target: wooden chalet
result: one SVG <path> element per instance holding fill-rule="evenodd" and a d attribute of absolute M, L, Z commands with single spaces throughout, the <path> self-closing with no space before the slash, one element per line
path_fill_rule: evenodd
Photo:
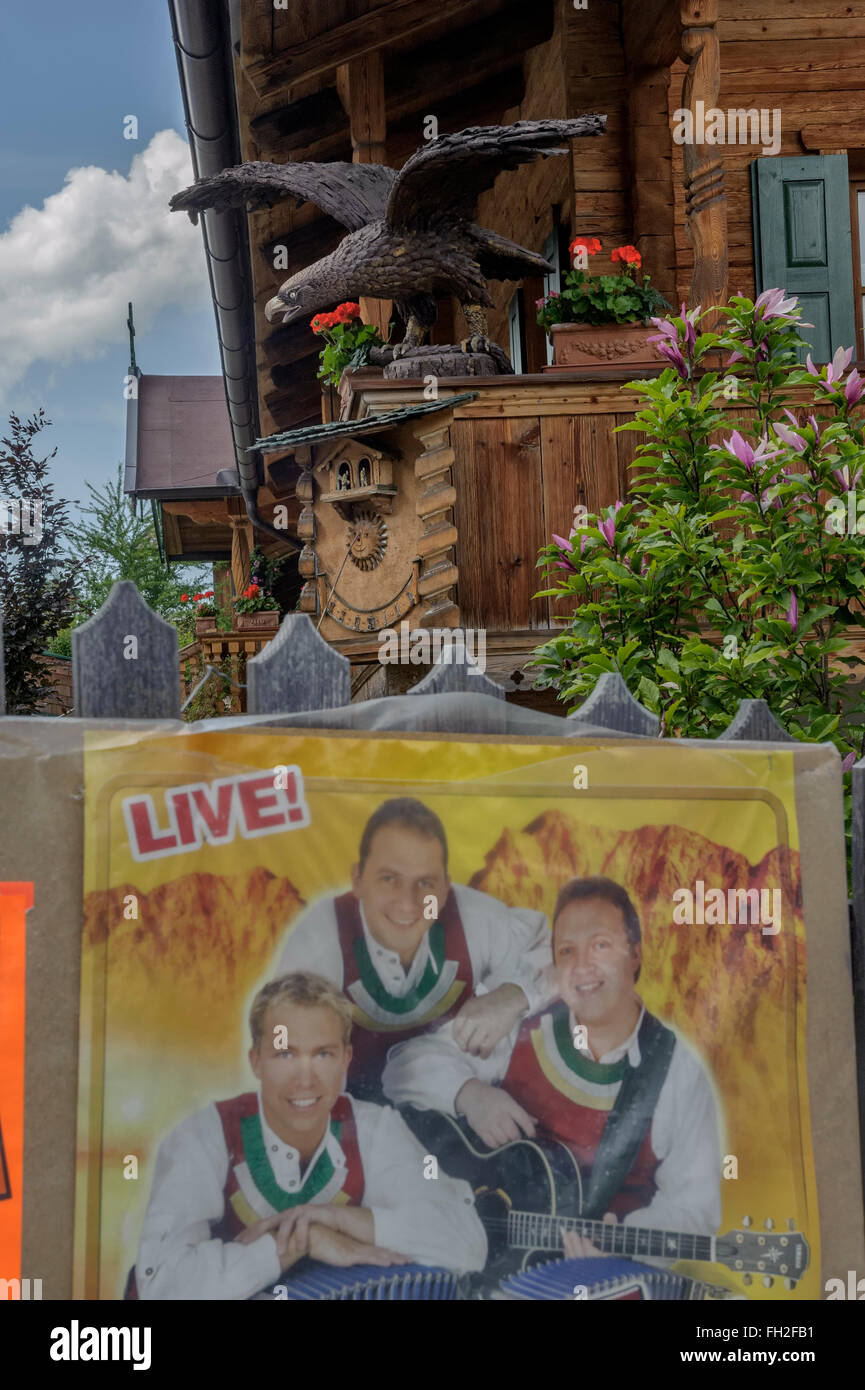
<path fill-rule="evenodd" d="M 344 230 L 311 204 L 283 204 L 255 213 L 208 213 L 203 217 L 240 492 L 223 500 L 232 523 L 267 548 L 297 553 L 301 601 L 329 642 L 352 658 L 356 693 L 377 694 L 421 673 L 390 674 L 376 664 L 377 633 L 395 624 L 486 628 L 489 670 L 516 698 L 529 684 L 524 660 L 554 625 L 535 559 L 553 531 L 566 533 L 576 504 L 595 510 L 624 494 L 636 436 L 613 433 L 637 403 L 621 386 L 629 372 L 549 371 L 547 339 L 535 320 L 535 301 L 556 285 L 573 234 L 597 235 L 604 246 L 592 269 L 610 270 L 610 249 L 631 242 L 669 302 L 709 305 L 780 284 L 806 301 L 814 356 L 826 360 L 838 345 L 856 343 L 856 359 L 865 357 L 862 320 L 865 226 L 865 8 L 827 0 L 437 0 L 170 0 L 195 172 L 203 176 L 244 160 L 350 160 L 401 165 L 422 142 L 428 116 L 443 134 L 466 127 L 599 111 L 608 117 L 603 137 L 574 141 L 569 154 L 503 174 L 480 202 L 476 221 L 548 257 L 558 269 L 552 276 L 495 284 L 489 334 L 511 353 L 515 376 L 441 380 L 431 408 L 421 381 L 389 381 L 368 370 L 323 393 L 316 376 L 320 343 L 304 323 L 274 328 L 263 309 L 285 278 L 335 248 Z M 466 335 L 455 303 L 443 299 L 432 341 L 449 343 Z M 191 555 L 195 525 L 213 526 L 212 498 L 198 520 L 189 498 L 179 552 Z M 363 316 L 386 325 L 390 305 L 367 300 Z M 709 123 L 719 111 L 727 121 L 727 143 L 716 143 Z M 345 544 L 351 520 L 363 522 L 357 553 Z M 696 133 L 693 143 L 677 143 L 685 111 Z"/>

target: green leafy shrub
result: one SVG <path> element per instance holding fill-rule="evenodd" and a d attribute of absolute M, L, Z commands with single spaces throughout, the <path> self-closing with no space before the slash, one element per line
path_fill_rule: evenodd
<path fill-rule="evenodd" d="M 800 308 L 780 290 L 769 290 L 754 301 L 736 296 L 723 312 L 716 331 L 698 334 L 700 309 L 655 324 L 658 349 L 671 364 L 657 379 L 628 383 L 644 402 L 636 418 L 619 428 L 641 432 L 630 495 L 597 517 L 579 515 L 568 536 L 555 535 L 538 562 L 556 582 L 542 593 L 574 602 L 563 631 L 535 653 L 539 685 L 554 688 L 573 710 L 587 698 L 602 672 L 619 671 L 635 696 L 661 718 L 664 736 L 715 737 L 728 724 L 742 698 L 762 698 L 788 732 L 801 741 L 835 741 L 847 769 L 865 753 L 865 699 L 853 675 L 858 663 L 847 653 L 850 628 L 864 628 L 865 546 L 857 528 L 847 526 L 849 496 L 865 473 L 865 436 L 859 408 L 865 381 L 848 369 L 853 350 L 837 352 L 830 365 L 801 367 Z M 708 354 L 728 353 L 726 377 L 704 368 Z M 750 415 L 737 421 L 723 406 L 725 395 Z"/>

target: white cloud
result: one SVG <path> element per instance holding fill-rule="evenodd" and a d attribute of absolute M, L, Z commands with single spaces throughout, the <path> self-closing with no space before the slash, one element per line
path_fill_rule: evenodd
<path fill-rule="evenodd" d="M 174 130 L 163 130 L 132 160 L 128 176 L 94 166 L 70 169 L 62 190 L 48 197 L 40 209 L 26 206 L 0 236 L 0 398 L 4 401 L 34 361 L 59 365 L 97 356 L 126 337 L 126 302 L 133 301 L 136 327 L 145 332 L 161 309 L 171 303 L 198 309 L 208 302 L 209 292 L 200 228 L 192 226 L 185 214 L 168 212 L 169 197 L 193 180 L 187 143 Z"/>

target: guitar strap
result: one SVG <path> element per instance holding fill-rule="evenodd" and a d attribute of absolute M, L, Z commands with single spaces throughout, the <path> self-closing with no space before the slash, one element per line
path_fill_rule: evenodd
<path fill-rule="evenodd" d="M 595 1220 L 601 1219 L 632 1168 L 649 1128 L 659 1095 L 668 1072 L 676 1039 L 674 1033 L 646 1011 L 638 1036 L 641 1061 L 636 1069 L 626 1060 L 625 1075 L 604 1129 L 588 1183 L 584 1189 L 582 1215 Z"/>

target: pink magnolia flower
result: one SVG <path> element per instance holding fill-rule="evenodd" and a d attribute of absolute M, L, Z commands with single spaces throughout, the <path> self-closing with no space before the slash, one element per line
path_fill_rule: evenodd
<path fill-rule="evenodd" d="M 578 572 L 574 564 L 568 558 L 564 557 L 553 562 L 554 566 L 575 574 Z M 566 552 L 570 552 L 572 548 L 571 541 L 555 533 L 552 533 L 552 539 L 560 549 Z"/>
<path fill-rule="evenodd" d="M 790 624 L 792 631 L 796 631 L 799 619 L 799 611 L 797 598 L 795 592 L 790 590 L 790 601 L 787 612 L 784 619 Z"/>
<path fill-rule="evenodd" d="M 807 441 L 800 435 L 795 433 L 786 426 L 776 422 L 773 426 L 776 436 L 800 455 L 808 448 Z"/>
<path fill-rule="evenodd" d="M 623 505 L 622 500 L 617 500 L 614 505 L 614 510 L 613 515 L 600 522 L 599 528 L 611 549 L 613 548 L 616 534 L 616 515 Z"/>
<path fill-rule="evenodd" d="M 842 773 L 845 773 L 851 769 L 857 760 L 856 754 L 855 752 L 851 752 L 846 755 L 841 764 L 841 769 Z"/>
<path fill-rule="evenodd" d="M 850 364 L 853 354 L 853 348 L 846 349 L 839 347 L 836 351 L 830 363 L 826 364 L 826 371 L 825 383 L 828 388 L 840 381 Z M 806 367 L 809 373 L 820 379 L 822 374 L 814 364 L 809 352 L 806 358 Z"/>
<path fill-rule="evenodd" d="M 741 435 L 737 429 L 729 439 L 724 441 L 723 448 L 735 457 L 749 470 L 757 463 L 767 462 L 778 455 L 782 451 L 770 448 L 768 439 L 764 437 L 755 450 Z M 714 448 L 719 449 L 723 446 L 715 445 Z"/>
<path fill-rule="evenodd" d="M 788 318 L 793 311 L 798 307 L 798 299 L 794 296 L 785 299 L 785 291 L 780 288 L 774 288 L 763 291 L 754 302 L 755 314 L 767 321 L 773 319 Z"/>
<path fill-rule="evenodd" d="M 865 393 L 865 381 L 860 376 L 857 370 L 853 369 L 848 377 L 844 387 L 844 392 L 847 403 L 850 406 L 856 405 Z"/>
<path fill-rule="evenodd" d="M 832 469 L 832 472 L 842 491 L 846 493 L 855 488 L 862 474 L 862 469 L 856 471 L 855 475 L 851 478 L 849 466 L 845 464 L 841 467 Z"/>

